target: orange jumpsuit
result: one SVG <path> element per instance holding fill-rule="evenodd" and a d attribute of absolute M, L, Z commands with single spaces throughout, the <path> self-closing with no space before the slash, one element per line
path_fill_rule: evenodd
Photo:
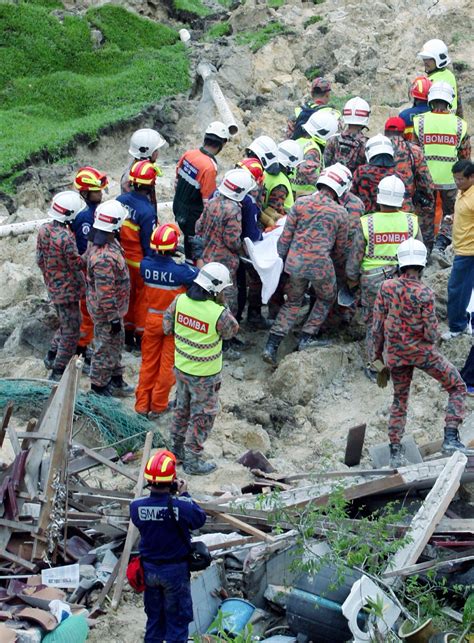
<path fill-rule="evenodd" d="M 142 339 L 142 362 L 136 394 L 135 411 L 144 414 L 152 411 L 159 414 L 167 409 L 170 390 L 176 381 L 173 371 L 174 361 L 174 335 L 164 335 L 162 324 L 164 312 L 173 301 L 177 295 L 185 292 L 187 287 L 193 282 L 198 273 L 197 269 L 187 264 L 177 264 L 170 254 L 154 254 L 143 259 L 140 265 L 140 272 L 144 282 L 144 298 L 146 309 L 145 329 Z"/>

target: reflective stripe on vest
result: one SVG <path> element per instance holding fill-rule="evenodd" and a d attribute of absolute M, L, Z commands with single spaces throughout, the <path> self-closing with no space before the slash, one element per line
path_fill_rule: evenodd
<path fill-rule="evenodd" d="M 124 252 L 126 262 L 130 267 L 139 268 L 140 263 L 144 256 L 140 240 L 140 226 L 131 222 L 130 220 L 126 220 L 122 225 L 120 233 L 120 243 Z"/>
<path fill-rule="evenodd" d="M 452 165 L 456 162 L 459 148 L 467 130 L 467 125 L 464 120 L 450 113 L 427 113 L 416 116 L 413 120 L 415 133 L 423 149 L 425 158 L 436 189 L 454 189 L 456 186 L 453 179 Z"/>
<path fill-rule="evenodd" d="M 199 376 L 210 376 L 219 373 L 222 369 L 222 340 L 215 328 L 224 307 L 211 300 L 201 301 L 193 300 L 183 293 L 176 299 L 175 324 L 175 366 L 181 371 L 190 375 Z"/>
<path fill-rule="evenodd" d="M 447 82 L 453 88 L 454 92 L 454 98 L 453 103 L 450 109 L 451 113 L 456 113 L 458 101 L 457 98 L 457 84 L 456 79 L 452 71 L 448 69 L 444 68 L 445 69 L 438 70 L 428 75 L 429 79 L 432 83 L 437 82 Z"/>
<path fill-rule="evenodd" d="M 294 203 L 294 199 L 291 185 L 287 175 L 283 172 L 281 172 L 277 175 L 272 175 L 265 172 L 264 177 L 264 185 L 266 189 L 264 204 L 264 210 L 268 205 L 268 203 L 271 192 L 277 187 L 282 186 L 287 190 L 287 195 L 284 202 L 285 209 L 290 209 Z"/>
<path fill-rule="evenodd" d="M 362 272 L 385 266 L 397 264 L 397 250 L 400 243 L 411 237 L 415 237 L 418 233 L 418 221 L 415 215 L 400 211 L 395 212 L 379 212 L 366 214 L 360 219 L 366 244 L 366 250 L 361 266 Z"/>
<path fill-rule="evenodd" d="M 313 138 L 309 138 L 301 137 L 295 141 L 302 147 L 304 157 L 310 150 L 314 149 L 318 151 L 320 159 L 320 166 L 319 171 L 321 172 L 324 168 L 324 157 L 321 148 Z M 306 184 L 298 181 L 298 168 L 296 168 L 296 176 L 290 180 L 290 185 L 293 191 L 296 195 L 301 194 L 312 194 L 316 189 L 316 185 Z"/>

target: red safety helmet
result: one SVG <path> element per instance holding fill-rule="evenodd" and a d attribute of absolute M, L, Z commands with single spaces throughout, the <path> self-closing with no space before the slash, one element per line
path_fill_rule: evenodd
<path fill-rule="evenodd" d="M 74 187 L 80 191 L 102 191 L 108 186 L 108 179 L 106 175 L 95 168 L 90 166 L 84 166 L 78 170 L 74 180 Z"/>
<path fill-rule="evenodd" d="M 176 477 L 176 458 L 174 454 L 166 450 L 160 450 L 150 457 L 145 467 L 144 473 L 144 477 L 150 484 L 169 483 L 174 481 Z"/>
<path fill-rule="evenodd" d="M 179 230 L 176 224 L 166 223 L 157 227 L 153 232 L 151 236 L 150 245 L 151 248 L 157 251 L 172 251 L 177 248 L 179 241 Z"/>
<path fill-rule="evenodd" d="M 264 177 L 264 172 L 263 168 L 261 164 L 257 159 L 253 158 L 245 158 L 237 163 L 236 167 L 244 168 L 248 170 L 252 175 L 257 183 L 260 185 L 263 183 Z"/>
<path fill-rule="evenodd" d="M 427 101 L 428 97 L 428 93 L 432 83 L 426 76 L 419 76 L 415 78 L 410 87 L 409 94 L 412 98 L 414 98 L 422 100 Z"/>
<path fill-rule="evenodd" d="M 130 169 L 129 178 L 130 183 L 138 185 L 146 185 L 151 186 L 155 184 L 156 178 L 160 173 L 158 166 L 147 160 L 142 160 L 134 163 Z"/>

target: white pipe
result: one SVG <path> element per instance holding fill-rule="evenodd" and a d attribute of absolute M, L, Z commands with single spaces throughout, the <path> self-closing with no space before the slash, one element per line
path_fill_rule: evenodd
<path fill-rule="evenodd" d="M 238 126 L 225 97 L 217 81 L 213 77 L 213 71 L 211 67 L 208 63 L 201 62 L 198 66 L 197 71 L 201 76 L 217 109 L 224 124 L 228 127 L 229 133 L 233 136 L 238 133 Z"/>

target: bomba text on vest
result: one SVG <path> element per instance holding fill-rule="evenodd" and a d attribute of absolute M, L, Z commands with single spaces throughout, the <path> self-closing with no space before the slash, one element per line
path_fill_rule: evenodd
<path fill-rule="evenodd" d="M 193 317 L 186 315 L 178 311 L 177 318 L 177 322 L 182 325 L 201 333 L 207 334 L 209 329 L 209 324 Z"/>
<path fill-rule="evenodd" d="M 446 134 L 430 133 L 426 133 L 424 136 L 424 143 L 428 145 L 432 144 L 436 144 L 456 146 L 457 144 L 457 136 L 455 135 Z"/>
<path fill-rule="evenodd" d="M 383 232 L 379 233 L 374 233 L 374 244 L 396 244 L 398 245 L 409 238 L 408 232 Z"/>

